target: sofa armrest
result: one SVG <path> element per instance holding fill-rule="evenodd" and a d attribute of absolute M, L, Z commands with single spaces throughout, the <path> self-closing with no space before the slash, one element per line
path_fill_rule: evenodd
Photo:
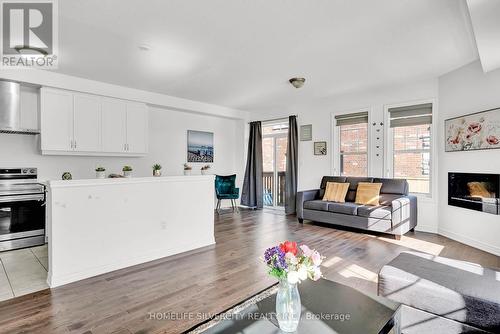
<path fill-rule="evenodd" d="M 398 198 L 392 201 L 392 221 L 393 227 L 406 222 L 410 222 L 410 229 L 413 229 L 417 224 L 417 197 L 413 195 L 406 195 Z"/>
<path fill-rule="evenodd" d="M 304 202 L 316 199 L 319 197 L 320 190 L 318 189 L 313 189 L 315 190 L 311 190 L 301 191 L 297 192 L 296 202 L 296 206 L 297 218 L 299 219 L 303 219 L 303 206 Z"/>

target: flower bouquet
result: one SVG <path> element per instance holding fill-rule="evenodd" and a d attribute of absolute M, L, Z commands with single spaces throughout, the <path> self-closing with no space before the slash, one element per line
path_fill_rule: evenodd
<path fill-rule="evenodd" d="M 307 245 L 302 245 L 298 248 L 296 242 L 286 241 L 276 246 L 267 249 L 264 254 L 264 261 L 268 268 L 268 274 L 273 277 L 277 278 L 280 282 L 276 298 L 276 314 L 281 331 L 292 332 L 296 330 L 300 319 L 301 307 L 300 295 L 296 284 L 309 278 L 314 281 L 319 280 L 322 276 L 320 266 L 324 258 L 318 251 L 310 249 Z"/>

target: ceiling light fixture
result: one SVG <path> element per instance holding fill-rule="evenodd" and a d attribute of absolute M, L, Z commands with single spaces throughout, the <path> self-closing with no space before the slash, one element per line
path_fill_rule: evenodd
<path fill-rule="evenodd" d="M 144 44 L 140 45 L 137 47 L 142 51 L 148 51 L 152 48 L 148 45 Z"/>
<path fill-rule="evenodd" d="M 296 88 L 300 88 L 304 85 L 305 81 L 305 78 L 295 77 L 290 79 L 289 78 L 289 82 Z"/>

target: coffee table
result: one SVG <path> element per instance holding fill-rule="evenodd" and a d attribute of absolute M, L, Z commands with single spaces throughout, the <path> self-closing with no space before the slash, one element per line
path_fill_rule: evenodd
<path fill-rule="evenodd" d="M 400 334 L 400 304 L 378 296 L 365 294 L 345 285 L 321 278 L 318 282 L 306 281 L 299 285 L 302 307 L 301 319 L 296 333 L 326 333 L 336 333 L 341 334 L 348 333 L 379 334 L 391 333 Z M 188 331 L 188 333 L 203 333 L 232 334 L 237 333 L 254 334 L 270 334 L 281 333 L 275 314 L 275 302 L 277 287 L 276 285 L 225 311 Z"/>

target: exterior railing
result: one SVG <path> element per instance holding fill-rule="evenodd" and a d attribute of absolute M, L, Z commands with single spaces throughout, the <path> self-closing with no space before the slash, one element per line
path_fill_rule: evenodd
<path fill-rule="evenodd" d="M 281 171 L 276 174 L 278 174 L 277 185 L 276 184 L 277 189 L 274 190 L 274 172 L 264 172 L 263 175 L 264 204 L 264 205 L 268 206 L 272 206 L 274 197 L 276 196 L 276 206 L 285 206 L 285 172 Z M 277 194 L 274 194 L 276 190 Z"/>

